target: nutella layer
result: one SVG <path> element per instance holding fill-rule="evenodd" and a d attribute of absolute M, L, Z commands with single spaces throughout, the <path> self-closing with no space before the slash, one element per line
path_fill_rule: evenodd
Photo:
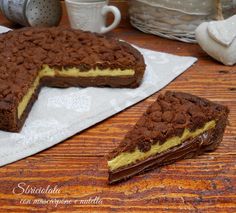
<path fill-rule="evenodd" d="M 60 27 L 53 28 L 24 28 L 20 30 L 16 30 L 0 35 L 0 129 L 8 131 L 19 131 L 24 123 L 26 119 L 31 107 L 35 101 L 42 86 L 63 87 L 77 86 L 86 87 L 92 86 L 101 87 L 122 87 L 133 88 L 139 86 L 144 74 L 145 66 L 143 57 L 137 50 L 127 43 L 118 40 L 87 32 Z"/>
<path fill-rule="evenodd" d="M 131 131 L 127 133 L 126 137 L 114 151 L 108 155 L 109 179 L 109 183 L 115 183 L 129 178 L 135 175 L 150 169 L 171 163 L 181 159 L 190 158 L 207 151 L 214 150 L 221 141 L 227 121 L 228 112 L 228 108 L 201 98 L 189 94 L 181 93 L 168 92 L 164 95 L 160 95 L 154 103 L 150 106 Z"/>

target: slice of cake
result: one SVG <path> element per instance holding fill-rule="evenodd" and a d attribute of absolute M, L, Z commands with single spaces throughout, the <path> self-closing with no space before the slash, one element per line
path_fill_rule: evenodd
<path fill-rule="evenodd" d="M 70 87 L 74 86 L 87 87 L 91 86 L 102 87 L 106 86 L 111 87 L 122 87 L 133 88 L 139 86 L 145 70 L 145 65 L 143 57 L 137 50 L 127 43 L 114 39 L 91 33 L 78 30 L 74 30 L 67 28 L 57 27 L 55 28 L 24 28 L 20 30 L 16 30 L 0 35 L 0 129 L 8 131 L 19 131 L 23 125 L 32 106 L 35 101 L 42 86 L 63 87 Z"/>
<path fill-rule="evenodd" d="M 127 179 L 135 175 L 148 170 L 168 164 L 172 163 L 178 160 L 194 157 L 208 151 L 214 150 L 222 140 L 223 134 L 227 123 L 227 119 L 229 111 L 227 107 L 214 103 L 205 99 L 194 96 L 189 94 L 176 92 L 167 92 L 163 95 L 160 95 L 154 103 L 150 106 L 137 123 L 127 134 L 116 149 L 108 155 L 109 179 L 110 184 Z"/>

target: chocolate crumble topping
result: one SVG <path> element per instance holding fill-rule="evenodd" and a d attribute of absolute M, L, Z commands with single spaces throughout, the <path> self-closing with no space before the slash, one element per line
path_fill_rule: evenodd
<path fill-rule="evenodd" d="M 190 131 L 194 131 L 199 128 L 203 127 L 205 123 L 218 118 L 223 115 L 227 115 L 229 111 L 228 108 L 218 104 L 216 104 L 205 99 L 194 96 L 189 94 L 177 92 L 171 92 L 169 91 L 164 94 L 160 94 L 157 99 L 146 111 L 131 131 L 129 131 L 118 147 L 108 155 L 108 161 L 114 158 L 123 152 L 133 152 L 137 146 L 141 152 L 146 152 L 150 150 L 152 145 L 156 144 L 158 141 L 161 145 L 169 138 L 176 136 L 181 136 L 186 128 L 190 130 Z"/>

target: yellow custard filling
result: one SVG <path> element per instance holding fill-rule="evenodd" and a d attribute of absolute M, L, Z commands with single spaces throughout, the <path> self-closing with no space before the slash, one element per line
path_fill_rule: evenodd
<path fill-rule="evenodd" d="M 44 65 L 42 70 L 39 73 L 32 86 L 28 91 L 19 104 L 17 109 L 18 113 L 18 119 L 20 119 L 30 100 L 35 91 L 38 87 L 40 83 L 40 79 L 47 76 L 52 77 L 56 76 L 65 77 L 93 77 L 106 76 L 110 77 L 121 76 L 133 76 L 135 73 L 135 71 L 131 69 L 122 70 L 120 69 L 105 69 L 101 70 L 97 68 L 96 69 L 92 69 L 88 71 L 81 71 L 80 69 L 76 68 L 62 68 L 62 70 L 53 69 L 46 65 Z"/>
<path fill-rule="evenodd" d="M 118 169 L 118 168 L 132 164 L 139 160 L 144 160 L 151 156 L 152 156 L 167 150 L 180 144 L 188 139 L 196 137 L 208 130 L 216 127 L 216 120 L 213 120 L 208 122 L 202 128 L 198 129 L 193 132 L 187 129 L 185 129 L 181 137 L 178 136 L 170 138 L 160 145 L 157 142 L 156 144 L 151 146 L 151 149 L 147 152 L 141 152 L 137 147 L 134 152 L 130 153 L 131 152 L 126 152 L 122 153 L 108 162 L 108 166 L 111 171 Z"/>

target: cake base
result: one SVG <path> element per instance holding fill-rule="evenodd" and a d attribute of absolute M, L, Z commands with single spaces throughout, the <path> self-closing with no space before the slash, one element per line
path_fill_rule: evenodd
<path fill-rule="evenodd" d="M 140 79 L 136 76 L 132 76 L 112 77 L 75 77 L 64 77 L 56 76 L 54 77 L 44 77 L 42 80 L 42 86 L 55 87 L 61 88 L 76 87 L 92 87 L 90 86 L 97 87 L 102 87 L 121 88 L 134 88 L 138 87 L 140 83 Z"/>

